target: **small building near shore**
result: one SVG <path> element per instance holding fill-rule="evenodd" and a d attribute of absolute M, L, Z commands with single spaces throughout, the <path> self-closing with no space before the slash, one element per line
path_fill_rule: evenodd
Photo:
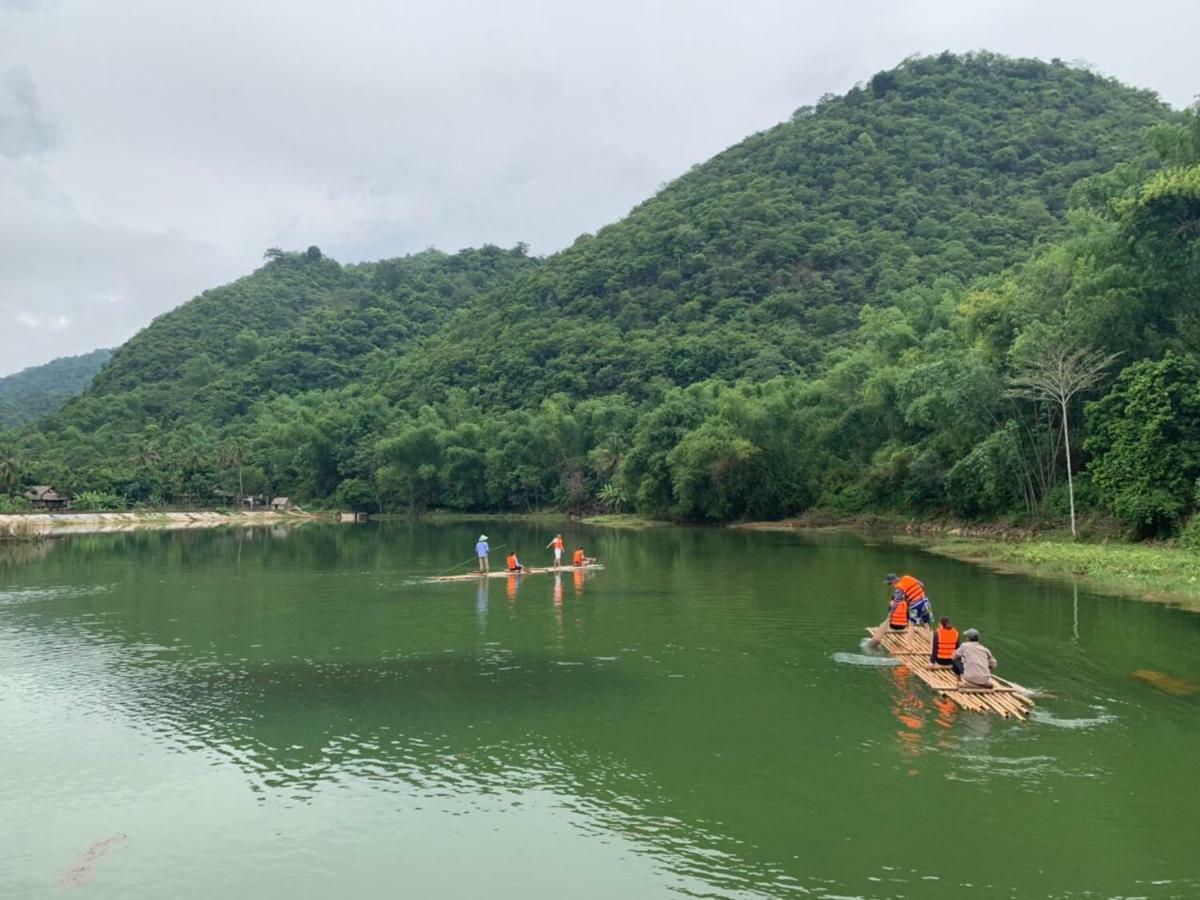
<path fill-rule="evenodd" d="M 293 505 L 288 497 L 277 497 L 271 500 L 270 506 L 271 510 L 279 512 L 285 511 L 293 507 Z"/>
<path fill-rule="evenodd" d="M 60 510 L 67 509 L 69 505 L 69 497 L 59 494 L 51 485 L 35 485 L 24 492 L 23 496 L 31 502 L 35 508 L 51 510 Z"/>

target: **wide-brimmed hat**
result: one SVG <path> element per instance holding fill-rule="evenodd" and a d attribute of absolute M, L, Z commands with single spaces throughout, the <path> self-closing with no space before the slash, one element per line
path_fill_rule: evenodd
<path fill-rule="evenodd" d="M 488 540 L 487 536 L 483 534 L 481 534 L 478 539 L 480 541 L 484 541 Z"/>

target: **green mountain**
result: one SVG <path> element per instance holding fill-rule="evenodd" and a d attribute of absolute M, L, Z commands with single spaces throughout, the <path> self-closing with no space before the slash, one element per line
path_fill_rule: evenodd
<path fill-rule="evenodd" d="M 69 399 L 83 391 L 113 353 L 108 349 L 99 349 L 83 355 L 58 358 L 43 365 L 27 368 L 15 374 L 0 378 L 0 429 L 18 427 L 56 411 Z"/>
<path fill-rule="evenodd" d="M 520 246 L 508 252 L 491 246 L 450 255 L 434 251 L 371 264 L 342 266 L 313 247 L 302 254 L 268 250 L 268 263 L 250 276 L 209 291 L 159 318 L 118 349 L 85 398 L 71 408 L 72 418 L 90 428 L 109 424 L 110 407 L 100 399 L 118 397 L 137 421 L 219 424 L 241 415 L 264 396 L 289 395 L 340 387 L 356 380 L 406 350 L 415 341 L 432 335 L 455 310 L 466 305 L 486 288 L 536 264 Z"/>
<path fill-rule="evenodd" d="M 30 472 L 42 480 L 157 502 L 209 496 L 213 487 L 268 491 L 370 508 L 438 506 L 476 510 L 540 506 L 628 508 L 691 519 L 782 515 L 812 506 L 943 511 L 982 516 L 1057 510 L 1065 461 L 1042 405 L 1007 399 L 1005 385 L 1053 343 L 1098 346 L 1122 353 L 1122 367 L 1194 352 L 1195 251 L 1189 217 L 1200 141 L 1194 115 L 1174 113 L 1149 93 L 1058 63 L 946 54 L 909 61 L 731 148 L 673 182 L 622 220 L 541 261 L 494 247 L 342 267 L 313 248 L 302 255 L 272 251 L 261 270 L 161 317 L 122 348 L 87 392 L 23 440 Z M 1145 517 L 1141 527 L 1173 528 L 1194 500 Z M 1083 475 L 1081 504 L 1114 509 L 1103 485 Z M 1120 409 L 1110 403 L 1108 435 L 1120 445 Z M 1075 440 L 1076 472 L 1089 461 Z"/>
<path fill-rule="evenodd" d="M 853 328 L 864 304 L 889 304 L 906 289 L 946 276 L 966 284 L 1022 260 L 1036 243 L 1064 236 L 1068 192 L 1077 181 L 1144 153 L 1142 131 L 1168 114 L 1154 96 L 1064 65 L 981 55 L 945 56 L 909 61 L 850 92 L 798 110 L 790 121 L 751 137 L 680 178 L 622 220 L 578 241 L 538 269 L 450 322 L 420 356 L 411 356 L 396 370 L 390 397 L 432 400 L 447 386 L 477 386 L 488 403 L 526 405 L 561 390 L 575 396 L 621 392 L 641 397 L 657 378 L 681 386 L 713 377 L 756 379 L 812 372 L 831 345 Z"/>

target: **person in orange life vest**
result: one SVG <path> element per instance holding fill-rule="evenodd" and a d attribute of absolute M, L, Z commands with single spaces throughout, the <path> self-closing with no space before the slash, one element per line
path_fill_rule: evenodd
<path fill-rule="evenodd" d="M 558 533 L 547 546 L 548 549 L 553 547 L 554 555 L 554 564 L 556 568 L 560 567 L 561 563 L 564 546 L 562 535 Z"/>
<path fill-rule="evenodd" d="M 507 559 L 507 570 L 510 572 L 521 572 L 525 571 L 525 567 L 521 564 L 515 551 L 510 553 Z"/>
<path fill-rule="evenodd" d="M 594 564 L 596 559 L 585 556 L 582 546 L 574 551 L 573 560 L 572 564 L 576 567 L 582 567 Z"/>
<path fill-rule="evenodd" d="M 890 601 L 887 623 L 889 628 L 893 631 L 903 631 L 907 629 L 909 623 L 908 608 L 908 601 L 903 595 L 897 596 L 893 595 Z"/>
<path fill-rule="evenodd" d="M 910 575 L 898 576 L 894 574 L 888 574 L 885 579 L 892 589 L 893 612 L 897 600 L 905 600 L 908 618 L 915 624 L 930 624 L 932 620 L 932 614 L 931 605 L 922 583 Z"/>
<path fill-rule="evenodd" d="M 953 666 L 953 656 L 960 644 L 959 633 L 952 625 L 949 617 L 942 617 L 939 622 L 939 626 L 934 633 L 932 640 L 929 668 L 948 667 Z"/>

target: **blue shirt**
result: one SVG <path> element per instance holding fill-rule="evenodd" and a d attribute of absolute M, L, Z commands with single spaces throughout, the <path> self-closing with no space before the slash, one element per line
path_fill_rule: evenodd
<path fill-rule="evenodd" d="M 478 557 L 482 558 L 488 556 L 489 552 L 489 544 L 485 541 L 479 541 L 476 545 L 476 552 Z"/>

